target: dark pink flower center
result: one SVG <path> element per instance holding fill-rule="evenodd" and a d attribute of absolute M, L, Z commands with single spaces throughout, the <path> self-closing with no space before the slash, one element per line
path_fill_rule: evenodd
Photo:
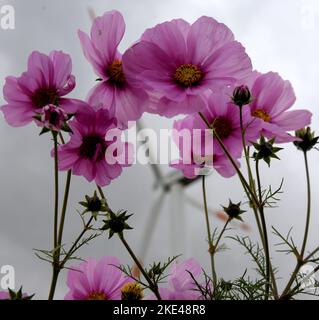
<path fill-rule="evenodd" d="M 33 95 L 31 99 L 35 107 L 40 108 L 41 108 L 49 104 L 57 105 L 59 97 L 57 93 L 57 90 L 53 88 L 40 88 L 42 89 L 38 89 Z"/>
<path fill-rule="evenodd" d="M 186 88 L 189 87 L 195 86 L 199 84 L 203 77 L 203 74 L 199 67 L 196 66 L 192 64 L 183 64 L 177 68 L 175 72 L 173 77 L 176 83 L 181 86 Z"/>
<path fill-rule="evenodd" d="M 126 80 L 123 70 L 122 63 L 121 61 L 116 59 L 108 66 L 107 70 L 107 74 L 109 77 L 109 81 L 116 86 L 122 86 L 125 84 Z"/>
<path fill-rule="evenodd" d="M 102 137 L 98 136 L 88 136 L 83 138 L 82 144 L 80 148 L 80 156 L 84 158 L 86 158 L 92 161 L 98 161 L 102 160 L 105 156 L 106 148 L 106 143 L 104 139 Z"/>
<path fill-rule="evenodd" d="M 220 138 L 223 139 L 227 138 L 231 134 L 233 130 L 232 127 L 232 123 L 226 118 L 221 117 L 217 117 L 213 122 L 212 125 L 215 131 Z"/>
<path fill-rule="evenodd" d="M 89 294 L 87 298 L 87 300 L 107 300 L 107 297 L 104 292 L 93 292 Z"/>

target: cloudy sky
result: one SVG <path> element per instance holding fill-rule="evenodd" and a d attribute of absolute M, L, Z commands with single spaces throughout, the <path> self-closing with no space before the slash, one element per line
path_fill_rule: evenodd
<path fill-rule="evenodd" d="M 2 88 L 6 75 L 18 75 L 25 70 L 28 56 L 34 49 L 46 53 L 54 49 L 62 50 L 70 54 L 73 60 L 73 72 L 77 79 L 77 87 L 72 96 L 84 99 L 96 76 L 82 54 L 76 33 L 78 29 L 89 31 L 91 22 L 88 13 L 90 7 L 98 16 L 111 9 L 121 10 L 125 18 L 127 29 L 120 49 L 124 50 L 140 36 L 144 29 L 173 18 L 183 18 L 191 22 L 203 15 L 211 16 L 228 25 L 246 48 L 255 68 L 262 72 L 276 71 L 292 82 L 297 96 L 295 108 L 309 108 L 314 114 L 312 127 L 318 131 L 318 116 L 319 98 L 318 94 L 319 46 L 318 40 L 319 22 L 319 4 L 317 0 L 269 0 L 265 1 L 245 0 L 89 0 L 50 1 L 40 0 L 1 0 L 0 5 L 11 4 L 15 7 L 16 20 L 15 30 L 0 30 L 0 84 Z M 53 178 L 52 163 L 49 153 L 51 148 L 49 136 L 38 136 L 38 129 L 32 125 L 17 129 L 9 127 L 0 114 L 0 204 L 1 208 L 0 233 L 0 266 L 10 264 L 16 269 L 16 286 L 23 285 L 26 291 L 37 294 L 36 298 L 46 298 L 50 279 L 50 266 L 38 260 L 33 253 L 32 248 L 51 249 L 52 231 Z M 175 196 L 168 195 L 154 229 L 145 263 L 151 263 L 154 259 L 162 260 L 175 253 L 182 253 L 185 258 L 195 256 L 205 268 L 209 268 L 203 212 L 185 203 L 183 209 L 180 202 L 173 199 L 190 196 L 202 202 L 200 184 L 193 184 L 181 195 L 177 189 Z M 302 154 L 296 151 L 293 146 L 286 146 L 281 155 L 281 161 L 274 162 L 270 170 L 264 167 L 263 184 L 277 186 L 284 176 L 284 193 L 278 209 L 267 210 L 268 225 L 274 225 L 284 233 L 292 227 L 296 243 L 300 243 L 305 221 L 305 181 Z M 144 232 L 152 205 L 159 195 L 153 188 L 155 181 L 149 166 L 136 165 L 126 171 L 105 190 L 112 207 L 118 209 L 126 209 L 135 214 L 131 222 L 135 229 L 128 234 L 129 241 L 137 251 L 141 250 Z M 244 198 L 236 178 L 226 180 L 213 173 L 207 182 L 209 206 L 216 209 L 230 198 L 237 202 Z M 82 226 L 76 211 L 78 204 L 85 194 L 93 192 L 94 186 L 88 184 L 81 178 L 73 178 L 65 232 L 65 242 L 69 244 Z M 228 241 L 228 246 L 233 249 L 217 256 L 217 273 L 227 280 L 240 275 L 249 264 L 249 258 L 234 244 Z M 116 238 L 109 240 L 103 236 L 79 252 L 82 257 L 100 257 L 104 255 L 116 255 L 126 264 L 130 263 L 130 259 Z M 313 180 L 313 213 L 309 250 L 319 244 L 318 230 L 319 224 L 317 192 L 319 188 L 319 153 L 313 152 L 310 156 L 310 163 Z M 280 267 L 280 277 L 286 279 L 293 266 L 293 260 L 285 255 L 277 254 L 272 247 L 273 262 Z M 146 115 L 144 119 L 145 126 L 157 129 L 171 127 L 172 120 Z M 62 299 L 66 291 L 64 271 L 55 296 Z M 247 212 L 244 220 L 254 229 L 252 214 Z M 213 225 L 220 227 L 222 223 L 214 218 Z M 165 165 L 162 169 L 165 173 L 170 171 Z M 231 232 L 246 233 L 238 229 Z M 253 229 L 248 235 L 255 237 Z M 272 236 L 272 244 L 277 242 Z M 1 104 L 5 103 L 0 95 Z"/>

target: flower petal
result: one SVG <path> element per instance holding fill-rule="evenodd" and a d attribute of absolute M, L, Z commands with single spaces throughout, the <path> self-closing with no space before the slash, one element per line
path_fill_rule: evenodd
<path fill-rule="evenodd" d="M 196 65 L 200 65 L 215 51 L 228 42 L 235 40 L 233 34 L 231 31 L 225 24 L 219 23 L 214 19 L 209 17 L 203 16 L 196 21 L 191 25 L 187 40 L 188 58 L 192 63 Z"/>

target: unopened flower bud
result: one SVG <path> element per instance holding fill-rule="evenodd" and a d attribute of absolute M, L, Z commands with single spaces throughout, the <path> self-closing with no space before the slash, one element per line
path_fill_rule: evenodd
<path fill-rule="evenodd" d="M 244 85 L 243 85 L 236 87 L 233 92 L 232 100 L 234 104 L 241 107 L 241 106 L 249 104 L 251 101 L 251 93 L 248 87 Z"/>
<path fill-rule="evenodd" d="M 304 152 L 310 151 L 318 142 L 319 136 L 315 137 L 315 133 L 311 131 L 311 128 L 309 127 L 298 130 L 298 131 L 295 132 L 295 134 L 298 139 L 298 141 L 294 141 L 294 145 L 300 150 Z"/>
<path fill-rule="evenodd" d="M 45 128 L 55 131 L 60 131 L 64 125 L 66 120 L 68 119 L 68 117 L 64 110 L 51 104 L 50 104 L 43 107 L 40 121 Z"/>
<path fill-rule="evenodd" d="M 127 229 L 133 229 L 125 222 L 133 215 L 127 215 L 127 211 L 125 211 L 118 213 L 117 214 L 111 211 L 110 210 L 107 220 L 103 220 L 104 224 L 104 226 L 100 229 L 103 230 L 109 230 L 109 238 L 111 238 L 114 234 L 115 233 L 119 234 L 123 234 L 123 231 Z"/>
<path fill-rule="evenodd" d="M 256 152 L 254 152 L 253 157 L 256 161 L 259 160 L 264 160 L 270 167 L 270 162 L 272 158 L 277 159 L 281 159 L 275 154 L 279 151 L 283 149 L 282 148 L 276 147 L 274 146 L 275 140 L 274 138 L 270 140 L 267 141 L 262 135 L 259 142 L 260 143 L 253 143 L 254 148 L 256 149 Z"/>
<path fill-rule="evenodd" d="M 105 200 L 106 199 L 100 199 L 97 195 L 96 191 L 95 191 L 93 196 L 91 197 L 87 195 L 85 197 L 86 201 L 83 201 L 79 202 L 85 209 L 83 213 L 81 214 L 84 214 L 88 212 L 91 212 L 92 216 L 96 219 L 100 211 L 101 212 L 107 212 L 108 210 L 108 206 Z"/>
<path fill-rule="evenodd" d="M 241 211 L 240 205 L 241 207 L 241 202 L 237 203 L 232 203 L 232 202 L 230 199 L 229 202 L 228 207 L 226 207 L 222 206 L 222 207 L 224 211 L 229 217 L 229 219 L 237 219 L 242 221 L 242 218 L 239 216 L 246 211 L 242 210 Z"/>

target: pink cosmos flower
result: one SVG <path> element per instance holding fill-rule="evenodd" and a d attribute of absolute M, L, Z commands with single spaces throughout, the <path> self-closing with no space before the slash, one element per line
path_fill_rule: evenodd
<path fill-rule="evenodd" d="M 242 135 L 240 123 L 240 115 L 239 108 L 233 104 L 228 95 L 224 92 L 220 92 L 218 93 L 212 93 L 208 99 L 207 107 L 202 112 L 206 119 L 214 128 L 216 132 L 231 155 L 232 155 L 236 158 L 242 154 L 243 147 L 242 142 Z M 243 106 L 242 114 L 243 120 L 243 125 L 245 132 L 246 144 L 251 146 L 251 142 L 255 142 L 260 136 L 261 120 L 250 115 L 250 110 L 248 106 Z M 206 124 L 203 121 L 200 116 L 196 114 L 193 118 L 193 127 L 198 128 L 204 127 L 207 128 Z M 224 153 L 220 145 L 214 137 L 214 153 L 217 154 L 225 154 Z"/>
<path fill-rule="evenodd" d="M 213 137 L 211 131 L 203 126 L 199 128 L 194 127 L 194 118 L 190 116 L 182 120 L 176 121 L 174 122 L 173 139 L 179 149 L 180 159 L 171 162 L 169 166 L 182 171 L 184 176 L 189 179 L 192 179 L 200 175 L 206 174 L 213 168 L 223 176 L 227 178 L 233 176 L 236 172 L 232 164 L 225 155 L 214 153 Z M 237 164 L 239 167 L 239 163 L 237 160 Z"/>
<path fill-rule="evenodd" d="M 149 90 L 156 92 L 158 103 L 152 106 L 148 111 L 169 117 L 181 114 L 192 114 L 204 108 L 205 102 L 204 93 L 208 90 L 217 91 L 239 79 L 246 77 L 251 71 L 251 62 L 242 45 L 234 40 L 233 34 L 228 27 L 212 18 L 203 16 L 191 25 L 182 19 L 178 19 L 163 23 L 145 31 L 140 41 L 127 50 L 123 57 L 123 63 L 126 73 Z"/>
<path fill-rule="evenodd" d="M 0 291 L 0 300 L 12 300 L 12 297 L 11 299 L 9 291 Z M 29 295 L 27 293 L 23 293 L 19 290 L 18 292 L 20 296 L 21 293 L 21 296 L 17 298 L 13 298 L 16 299 L 28 299 L 28 298 L 30 299 Z"/>
<path fill-rule="evenodd" d="M 0 291 L 0 300 L 6 300 L 10 299 L 10 296 L 8 292 L 6 291 Z"/>
<path fill-rule="evenodd" d="M 206 162 L 202 161 L 200 164 L 200 161 L 193 159 L 191 163 L 185 163 L 183 158 L 174 161 L 170 163 L 170 167 L 180 170 L 187 179 L 193 179 L 200 175 L 205 175 L 209 173 L 211 168 L 213 168 L 222 176 L 226 178 L 230 178 L 236 174 L 236 171 L 234 167 L 225 155 L 213 155 L 212 161 Z M 240 167 L 240 163 L 237 159 L 233 159 L 236 161 L 237 167 Z"/>
<path fill-rule="evenodd" d="M 270 73 L 254 75 L 254 82 L 252 86 L 252 96 L 253 100 L 250 106 L 252 115 L 257 118 L 262 119 L 262 134 L 268 138 L 272 138 L 275 137 L 277 143 L 287 142 L 296 140 L 296 138 L 288 134 L 287 131 L 294 131 L 310 125 L 312 113 L 306 110 L 300 110 L 286 111 L 291 108 L 296 99 L 291 83 L 282 79 L 277 73 L 269 72 Z"/>
<path fill-rule="evenodd" d="M 75 86 L 75 77 L 71 74 L 72 64 L 70 56 L 60 51 L 53 51 L 48 55 L 33 51 L 29 57 L 28 62 L 28 69 L 19 77 L 15 77 L 11 76 L 7 77 L 3 90 L 4 98 L 8 103 L 0 108 L 3 113 L 8 124 L 15 127 L 23 126 L 34 120 L 35 113 L 42 109 L 45 106 L 49 104 L 57 105 L 67 113 L 75 113 L 81 105 L 80 100 L 64 98 L 63 97 L 73 90 Z"/>
<path fill-rule="evenodd" d="M 124 275 L 118 268 L 120 265 L 120 261 L 115 257 L 108 256 L 110 257 L 105 257 L 99 260 L 89 259 L 87 261 L 72 267 L 67 276 L 67 285 L 70 291 L 65 295 L 65 300 L 121 300 L 121 290 L 124 285 L 132 280 Z"/>
<path fill-rule="evenodd" d="M 199 263 L 193 258 L 192 258 L 180 263 L 173 263 L 170 269 L 169 274 L 167 278 L 168 284 L 166 288 L 159 288 L 160 297 L 164 300 L 198 300 L 202 297 L 200 293 L 190 274 L 190 272 L 197 281 L 198 281 L 202 273 L 202 269 Z M 151 300 L 156 300 L 155 295 L 151 294 L 148 299 Z"/>
<path fill-rule="evenodd" d="M 70 141 L 64 145 L 60 146 L 58 155 L 59 163 L 59 170 L 67 170 L 72 169 L 73 174 L 85 177 L 90 183 L 93 179 L 100 186 L 105 186 L 120 175 L 123 167 L 129 166 L 132 162 L 131 146 L 126 143 L 121 142 L 120 138 L 122 130 L 116 129 L 116 119 L 111 117 L 106 109 L 95 110 L 88 105 L 75 115 L 75 119 L 69 122 L 69 126 L 72 131 Z"/>
<path fill-rule="evenodd" d="M 90 92 L 88 96 L 88 100 L 89 104 L 96 108 L 105 108 L 114 113 L 120 127 L 127 128 L 127 122 L 130 120 L 136 120 L 140 118 L 144 110 L 148 100 L 147 94 L 143 88 L 135 86 L 130 77 L 123 68 L 122 63 L 122 56 L 118 49 L 119 44 L 125 32 L 125 23 L 122 15 L 117 11 L 110 11 L 105 13 L 102 17 L 97 17 L 94 21 L 91 30 L 91 37 L 81 31 L 78 32 L 82 48 L 85 56 L 92 65 L 96 74 L 102 79 Z"/>
<path fill-rule="evenodd" d="M 211 167 L 212 166 L 224 177 L 232 177 L 236 172 L 233 166 L 224 152 L 217 140 L 207 128 L 207 126 L 198 114 L 187 116 L 187 117 L 174 123 L 174 127 L 177 133 L 174 139 L 180 151 L 180 159 L 172 163 L 171 166 L 182 171 L 185 176 L 190 179 L 196 177 L 205 166 Z M 241 157 L 243 148 L 241 132 L 239 108 L 232 103 L 229 95 L 224 92 L 218 93 L 211 93 L 208 99 L 207 107 L 202 112 L 209 123 L 214 127 L 216 132 L 231 155 L 239 167 L 238 159 Z M 245 129 L 246 144 L 248 145 L 255 141 L 259 138 L 261 129 L 261 120 L 253 118 L 250 114 L 250 110 L 248 106 L 243 106 L 243 125 Z M 201 131 L 202 139 L 194 139 L 194 138 L 197 131 Z M 191 138 L 187 138 L 187 135 L 179 133 L 186 131 L 190 132 Z"/>
<path fill-rule="evenodd" d="M 64 110 L 51 104 L 44 106 L 39 115 L 41 116 L 40 121 L 39 119 L 38 124 L 44 127 L 57 132 L 60 131 L 63 126 L 68 118 L 68 116 Z"/>

